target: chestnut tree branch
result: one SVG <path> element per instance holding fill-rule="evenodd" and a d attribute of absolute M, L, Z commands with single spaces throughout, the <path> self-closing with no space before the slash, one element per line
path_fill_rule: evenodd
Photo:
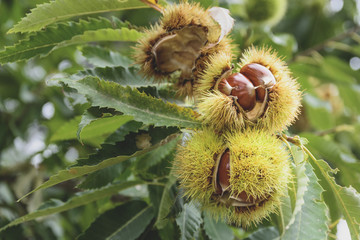
<path fill-rule="evenodd" d="M 321 51 L 322 50 L 326 47 L 332 42 L 340 41 L 352 36 L 353 35 L 359 31 L 360 31 L 360 27 L 359 25 L 352 28 L 351 28 L 344 32 L 340 34 L 325 40 L 325 41 L 321 43 L 296 54 L 288 63 L 296 61 L 298 57 L 303 56 L 308 56 L 315 52 Z"/>

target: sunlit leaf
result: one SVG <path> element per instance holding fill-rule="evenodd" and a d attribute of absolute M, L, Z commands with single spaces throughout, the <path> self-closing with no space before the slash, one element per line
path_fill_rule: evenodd
<path fill-rule="evenodd" d="M 287 191 L 294 191 L 295 198 L 294 207 L 292 207 L 291 200 L 289 195 L 284 198 L 281 206 L 280 207 L 280 215 L 279 213 L 281 223 L 279 229 L 282 236 L 288 228 L 293 224 L 297 216 L 302 209 L 305 202 L 304 196 L 308 190 L 309 179 L 305 171 L 305 167 L 306 161 L 305 154 L 295 146 L 291 147 L 291 152 L 295 165 L 294 170 L 295 176 L 293 180 L 296 183 L 290 183 L 289 186 L 294 186 L 292 187 L 296 189 L 290 189 Z"/>
<path fill-rule="evenodd" d="M 37 31 L 52 23 L 70 18 L 77 17 L 85 15 L 102 13 L 114 11 L 118 11 L 128 9 L 142 8 L 147 7 L 145 4 L 140 1 L 131 1 L 127 0 L 123 1 L 101 0 L 94 0 L 90 1 L 86 0 L 57 0 L 39 5 L 36 8 L 32 9 L 30 13 L 11 29 L 10 28 L 9 33 L 24 32 L 28 32 Z"/>
<path fill-rule="evenodd" d="M 39 55 L 44 56 L 50 52 L 61 43 L 64 46 L 77 43 L 73 40 L 70 40 L 75 36 L 81 36 L 82 42 L 86 42 L 86 39 L 84 33 L 100 29 L 117 28 L 128 26 L 128 24 L 121 22 L 115 22 L 105 18 L 99 17 L 101 18 L 89 18 L 88 20 L 80 19 L 79 22 L 70 22 L 60 23 L 30 35 L 29 37 L 21 40 L 13 46 L 7 46 L 4 50 L 0 51 L 0 63 L 15 62 L 32 58 Z M 87 38 L 87 41 L 97 41 L 95 36 L 91 39 Z M 125 37 L 126 33 L 125 32 L 123 36 L 119 36 L 118 41 Z M 74 40 L 81 38 L 78 37 Z"/>
<path fill-rule="evenodd" d="M 311 155 L 310 161 L 321 181 L 322 185 L 326 191 L 330 191 L 332 194 L 332 201 L 336 202 L 338 207 L 342 213 L 346 221 L 349 228 L 352 239 L 358 239 L 360 236 L 360 195 L 354 188 L 350 187 L 343 187 L 338 185 L 335 181 L 334 177 L 329 174 L 337 173 L 323 160 L 317 160 Z M 309 155 L 312 153 L 306 150 Z"/>
<path fill-rule="evenodd" d="M 294 210 L 295 218 L 285 229 L 285 231 L 281 239 L 288 240 L 286 239 L 293 240 L 311 239 L 326 240 L 329 231 L 328 226 L 329 220 L 327 214 L 327 207 L 323 201 L 321 195 L 324 190 L 323 189 L 318 182 L 318 180 L 310 164 L 306 163 L 305 165 L 306 169 L 306 174 L 309 179 L 309 181 L 306 192 L 304 193 L 303 198 L 304 203 L 302 204 L 300 209 L 295 208 L 296 212 Z"/>
<path fill-rule="evenodd" d="M 90 63 L 97 67 L 112 67 L 121 66 L 127 68 L 132 64 L 131 60 L 117 52 L 112 51 L 98 46 L 84 46 L 80 48 L 80 49 L 83 55 L 89 63 Z"/>
<path fill-rule="evenodd" d="M 154 98 L 129 87 L 123 87 L 117 83 L 104 81 L 94 77 L 87 77 L 77 81 L 67 78 L 56 79 L 57 81 L 62 82 L 72 88 L 75 88 L 79 93 L 84 95 L 91 100 L 93 106 L 112 108 L 125 114 L 133 116 L 135 120 L 148 124 L 153 124 L 156 126 L 168 126 L 191 127 L 199 127 L 200 123 L 195 118 L 195 114 L 191 109 L 180 107 L 174 104 L 166 103 L 159 99 Z"/>

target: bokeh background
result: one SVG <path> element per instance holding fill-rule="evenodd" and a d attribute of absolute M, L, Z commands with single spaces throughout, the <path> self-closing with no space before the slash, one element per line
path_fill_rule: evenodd
<path fill-rule="evenodd" d="M 332 167 L 340 170 L 336 177 L 338 183 L 345 186 L 353 186 L 360 193 L 360 14 L 360 0 L 297 0 L 279 1 L 286 11 L 283 18 L 263 23 L 260 18 L 263 13 L 254 12 L 250 16 L 244 7 L 246 1 L 236 0 L 222 0 L 216 1 L 200 0 L 205 6 L 216 5 L 229 8 L 236 21 L 232 36 L 239 52 L 252 45 L 270 45 L 280 53 L 300 83 L 304 92 L 302 112 L 298 120 L 289 131 L 289 135 L 299 135 L 309 140 L 308 148 L 319 158 L 326 160 Z M 36 193 L 18 204 L 16 200 L 60 170 L 72 164 L 76 159 L 86 156 L 96 148 L 106 136 L 87 136 L 83 145 L 76 138 L 76 129 L 69 123 L 79 121 L 79 117 L 88 106 L 84 103 L 71 103 L 58 86 L 47 86 L 46 82 L 55 75 L 61 73 L 74 73 L 89 66 L 82 52 L 84 46 L 72 45 L 54 51 L 44 58 L 37 57 L 25 62 L 12 63 L 0 65 L 0 227 L 14 219 L 38 208 L 42 202 L 52 198 L 66 200 L 77 191 L 75 181 L 70 181 Z M 95 203 L 11 228 L 0 235 L 0 239 L 72 239 L 89 225 L 92 218 L 97 215 Z M 0 0 L 0 49 L 13 44 L 26 36 L 19 34 L 5 34 L 8 30 L 38 4 L 45 2 L 41 0 Z M 151 8 L 110 13 L 105 15 L 118 17 L 140 27 L 147 27 L 161 16 Z M 131 59 L 131 43 L 101 43 L 114 51 L 120 50 Z M 339 220 L 337 239 L 349 239 L 345 221 Z"/>

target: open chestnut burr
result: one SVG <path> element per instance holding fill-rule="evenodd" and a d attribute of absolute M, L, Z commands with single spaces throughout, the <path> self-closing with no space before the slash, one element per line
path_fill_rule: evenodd
<path fill-rule="evenodd" d="M 234 73 L 226 77 L 221 79 L 217 87 L 219 91 L 228 96 L 234 99 L 234 103 L 239 107 L 245 111 L 245 114 L 249 120 L 254 121 L 263 114 L 266 108 L 266 104 L 269 96 L 268 91 L 270 89 L 276 84 L 276 80 L 274 76 L 270 70 L 264 66 L 260 64 L 256 63 L 247 64 L 241 68 L 239 73 Z"/>
<path fill-rule="evenodd" d="M 221 137 L 208 128 L 193 134 L 192 138 L 178 148 L 174 165 L 180 182 L 180 187 L 184 189 L 184 195 L 201 203 L 204 209 L 209 211 L 216 217 L 225 217 L 229 222 L 245 226 L 259 222 L 275 210 L 280 203 L 280 197 L 285 190 L 291 174 L 288 158 L 288 153 L 280 141 L 273 136 L 261 131 L 249 130 L 245 132 L 226 133 Z"/>

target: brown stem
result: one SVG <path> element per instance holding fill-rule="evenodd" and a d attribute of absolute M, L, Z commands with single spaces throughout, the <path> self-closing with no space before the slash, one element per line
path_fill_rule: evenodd
<path fill-rule="evenodd" d="M 354 131 L 354 126 L 345 124 L 341 125 L 339 125 L 333 128 L 321 131 L 318 131 L 313 134 L 316 134 L 318 136 L 324 136 L 329 134 L 341 132 L 345 131 L 352 132 Z"/>
<path fill-rule="evenodd" d="M 285 134 L 278 134 L 276 135 L 279 139 L 283 140 L 287 140 L 286 141 L 291 143 L 297 146 L 301 147 L 303 144 L 302 145 L 300 137 L 296 135 L 297 136 L 291 137 L 292 136 L 288 136 Z"/>

